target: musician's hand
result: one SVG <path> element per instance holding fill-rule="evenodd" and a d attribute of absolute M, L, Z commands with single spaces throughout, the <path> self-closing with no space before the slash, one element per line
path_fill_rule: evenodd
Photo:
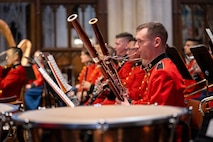
<path fill-rule="evenodd" d="M 82 92 L 77 92 L 77 97 L 79 101 L 83 101 L 87 95 L 87 92 L 86 91 L 83 91 L 83 94 L 82 94 Z M 82 96 L 82 95 L 84 95 Z M 83 99 L 83 100 L 82 99 Z"/>
<path fill-rule="evenodd" d="M 69 91 L 67 94 L 68 97 L 74 96 L 75 94 L 75 92 L 73 91 Z"/>
<path fill-rule="evenodd" d="M 75 86 L 78 90 L 80 88 L 80 84 L 78 84 Z"/>
<path fill-rule="evenodd" d="M 127 97 L 124 97 L 124 101 L 122 101 L 116 98 L 116 104 L 124 105 L 129 106 L 130 106 L 130 104 Z"/>
<path fill-rule="evenodd" d="M 89 89 L 90 89 L 91 85 L 91 83 L 87 81 L 82 81 L 82 88 Z"/>

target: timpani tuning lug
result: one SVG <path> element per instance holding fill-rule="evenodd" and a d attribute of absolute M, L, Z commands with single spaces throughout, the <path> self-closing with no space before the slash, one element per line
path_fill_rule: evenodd
<path fill-rule="evenodd" d="M 96 128 L 102 132 L 102 133 L 108 130 L 109 126 L 107 122 L 105 120 L 101 119 L 101 121 L 100 119 L 96 126 Z"/>

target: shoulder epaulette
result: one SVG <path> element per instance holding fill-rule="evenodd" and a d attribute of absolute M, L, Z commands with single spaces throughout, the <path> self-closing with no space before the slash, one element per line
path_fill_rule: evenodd
<path fill-rule="evenodd" d="M 160 61 L 157 65 L 156 69 L 158 70 L 159 69 L 163 69 L 164 68 L 164 64 L 161 62 Z"/>

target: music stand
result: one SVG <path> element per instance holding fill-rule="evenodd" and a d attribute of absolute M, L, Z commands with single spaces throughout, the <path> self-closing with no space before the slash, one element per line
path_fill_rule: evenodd
<path fill-rule="evenodd" d="M 201 69 L 204 74 L 205 78 L 207 79 L 209 83 L 213 83 L 213 60 L 205 45 L 201 44 L 199 45 L 197 45 L 190 48 L 191 51 L 197 63 Z"/>
<path fill-rule="evenodd" d="M 185 63 L 184 61 L 175 47 L 171 47 L 167 46 L 166 52 L 167 56 L 171 59 L 178 69 L 183 78 L 183 79 L 187 79 L 191 80 L 193 79 L 188 70 L 186 67 Z"/>

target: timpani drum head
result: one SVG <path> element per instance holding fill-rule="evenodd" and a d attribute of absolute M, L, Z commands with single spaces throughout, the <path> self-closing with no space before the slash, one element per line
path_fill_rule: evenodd
<path fill-rule="evenodd" d="M 4 103 L 0 103 L 0 111 L 1 113 L 8 112 L 13 112 L 17 110 L 18 110 L 18 106 L 10 104 Z"/>
<path fill-rule="evenodd" d="M 29 122 L 35 126 L 42 127 L 60 127 L 72 129 L 99 129 L 101 124 L 105 124 L 109 127 L 113 127 L 135 125 L 147 125 L 155 123 L 164 121 L 167 121 L 171 117 L 176 116 L 180 116 L 186 113 L 186 109 L 174 107 L 166 106 L 155 106 L 149 105 L 140 106 L 142 105 L 128 106 L 117 106 L 112 105 L 108 106 L 81 106 L 73 108 L 67 107 L 62 107 L 51 109 L 39 110 L 31 111 L 27 111 L 23 113 L 15 114 L 12 118 L 16 121 L 21 122 L 25 122 L 23 123 Z"/>
<path fill-rule="evenodd" d="M 23 125 L 30 126 L 30 130 L 34 129 L 34 135 L 36 130 L 37 131 L 33 138 L 41 140 L 41 136 L 50 131 L 51 138 L 43 141 L 60 141 L 67 142 L 72 136 L 72 141 L 77 142 L 81 142 L 79 134 L 82 136 L 82 132 L 92 132 L 92 142 L 114 142 L 120 141 L 124 142 L 133 141 L 148 141 L 150 142 L 150 138 L 154 138 L 158 141 L 166 141 L 170 135 L 170 129 L 168 133 L 166 129 L 169 129 L 168 124 L 171 118 L 177 118 L 187 114 L 187 110 L 183 108 L 167 106 L 143 105 L 126 106 L 114 105 L 107 106 L 80 106 L 72 108 L 70 107 L 63 107 L 40 110 L 28 111 L 12 115 L 12 118 L 17 125 Z M 41 134 L 41 131 L 46 133 Z"/>

